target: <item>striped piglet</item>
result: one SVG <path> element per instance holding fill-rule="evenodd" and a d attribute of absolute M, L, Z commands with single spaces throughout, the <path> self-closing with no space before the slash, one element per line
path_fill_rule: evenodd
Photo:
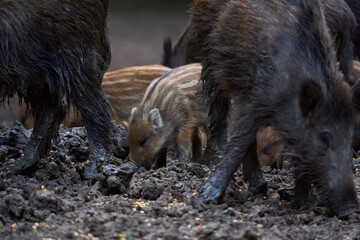
<path fill-rule="evenodd" d="M 159 167 L 166 165 L 166 156 L 167 148 L 174 143 L 185 153 L 185 157 L 197 162 L 201 160 L 203 152 L 201 134 L 199 134 L 199 129 L 206 129 L 208 109 L 202 96 L 202 85 L 199 81 L 201 73 L 201 64 L 190 64 L 175 69 L 168 72 L 158 79 L 153 81 L 147 89 L 142 101 L 138 107 L 133 109 L 129 120 L 128 133 L 127 137 L 130 149 L 130 157 L 137 165 L 150 169 L 152 166 Z"/>

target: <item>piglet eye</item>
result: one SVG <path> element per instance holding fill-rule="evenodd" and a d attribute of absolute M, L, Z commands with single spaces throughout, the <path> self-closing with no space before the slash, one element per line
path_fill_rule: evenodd
<path fill-rule="evenodd" d="M 321 132 L 320 135 L 320 140 L 325 144 L 328 149 L 330 145 L 331 136 L 330 133 L 326 132 Z"/>
<path fill-rule="evenodd" d="M 271 146 L 271 144 L 266 145 L 263 149 L 263 153 L 267 155 L 270 155 L 272 151 Z"/>
<path fill-rule="evenodd" d="M 148 140 L 148 137 L 145 137 L 141 139 L 140 143 L 139 143 L 141 147 L 145 146 Z"/>

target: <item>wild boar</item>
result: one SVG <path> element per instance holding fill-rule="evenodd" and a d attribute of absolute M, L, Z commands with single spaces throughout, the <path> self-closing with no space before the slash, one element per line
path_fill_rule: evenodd
<path fill-rule="evenodd" d="M 90 147 L 90 160 L 85 169 L 84 176 L 90 179 L 94 177 L 101 162 L 106 161 L 109 155 L 110 113 L 110 105 L 101 90 L 101 84 L 102 78 L 108 67 L 111 56 L 108 38 L 107 21 L 109 0 L 85 0 L 81 1 L 67 0 L 10 0 L 1 2 L 0 7 L 0 101 L 16 93 L 27 103 L 29 103 L 35 118 L 35 125 L 30 141 L 21 158 L 11 169 L 12 173 L 23 172 L 32 168 L 41 158 L 46 156 L 51 146 L 51 141 L 57 134 L 59 126 L 65 116 L 65 111 L 62 99 L 64 95 L 68 104 L 76 106 L 83 118 L 88 132 Z"/>
<path fill-rule="evenodd" d="M 294 204 L 298 207 L 311 202 L 309 191 L 312 184 L 316 187 L 321 199 L 335 215 L 341 218 L 359 210 L 352 172 L 352 139 L 354 132 L 354 103 L 358 102 L 359 91 L 351 92 L 343 83 L 345 77 L 336 69 L 336 56 L 334 42 L 330 35 L 321 1 L 313 0 L 300 0 L 288 1 L 270 0 L 266 1 L 230 0 L 218 10 L 213 22 L 204 25 L 204 19 L 208 19 L 213 11 L 203 12 L 204 4 L 212 6 L 213 0 L 195 0 L 192 10 L 194 28 L 199 36 L 205 33 L 206 43 L 203 50 L 204 54 L 202 76 L 205 93 L 209 106 L 209 118 L 210 143 L 219 145 L 223 152 L 223 159 L 192 203 L 199 209 L 206 203 L 219 201 L 234 173 L 242 163 L 243 176 L 249 183 L 249 187 L 253 194 L 267 192 L 267 185 L 262 174 L 256 154 L 256 133 L 259 127 L 271 125 L 292 151 L 292 165 L 295 169 L 295 187 Z M 228 114 L 230 117 L 228 129 L 225 125 Z M 235 101 L 230 114 L 230 100 Z M 226 142 L 226 132 L 231 133 Z"/>
<path fill-rule="evenodd" d="M 208 34 L 212 26 L 216 21 L 218 13 L 223 6 L 227 4 L 230 0 L 209 0 L 198 3 L 202 6 L 197 8 L 197 12 L 193 12 L 194 16 L 190 20 L 185 29 L 176 42 L 173 47 L 169 38 L 164 41 L 164 52 L 162 64 L 172 68 L 191 63 L 200 62 L 203 60 L 203 55 L 202 50 Z M 355 54 L 358 44 L 360 35 L 358 31 L 360 27 L 356 28 L 356 20 L 354 12 L 357 17 L 360 13 L 360 4 L 353 0 L 322 0 L 320 2 L 324 8 L 325 18 L 326 22 L 335 41 L 335 46 L 337 53 L 337 58 L 340 62 L 340 69 L 345 76 L 345 80 L 351 84 L 355 83 L 349 77 L 351 70 L 351 62 L 353 59 L 353 40 L 355 44 Z M 195 30 L 192 23 L 194 18 L 199 22 L 198 16 L 202 16 L 202 23 L 203 27 L 201 31 Z"/>

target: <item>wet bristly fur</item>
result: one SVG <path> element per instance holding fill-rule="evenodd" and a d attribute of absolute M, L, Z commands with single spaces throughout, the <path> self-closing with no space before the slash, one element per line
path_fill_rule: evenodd
<path fill-rule="evenodd" d="M 84 125 L 82 117 L 80 113 L 73 107 L 66 107 L 66 111 L 66 115 L 62 122 L 63 125 L 70 128 L 73 127 L 79 127 Z M 30 109 L 26 103 L 23 103 L 19 111 L 18 118 L 18 119 L 24 128 L 28 130 L 34 128 L 34 124 L 35 120 L 32 113 Z M 66 106 L 66 102 L 64 99 L 65 105 Z"/>
<path fill-rule="evenodd" d="M 190 64 L 178 68 L 166 73 L 160 78 L 152 82 L 146 91 L 142 101 L 138 107 L 134 109 L 129 120 L 128 135 L 128 140 L 131 159 L 139 166 L 143 166 L 149 168 L 158 161 L 160 156 L 170 144 L 176 144 L 182 149 L 187 157 L 197 158 L 201 158 L 202 146 L 198 132 L 198 128 L 206 128 L 207 110 L 202 94 L 202 85 L 199 81 L 201 72 L 201 64 Z"/>
<path fill-rule="evenodd" d="M 197 2 L 207 2 L 203 0 L 195 1 L 193 12 L 193 24 L 200 34 L 207 31 L 204 54 L 202 77 L 209 107 L 210 142 L 220 144 L 220 149 L 224 149 L 224 159 L 200 192 L 200 199 L 204 202 L 215 202 L 222 196 L 231 177 L 241 163 L 243 164 L 243 174 L 253 192 L 263 191 L 265 184 L 256 154 L 256 131 L 261 126 L 271 125 L 291 148 L 295 157 L 292 162 L 295 169 L 296 184 L 294 200 L 296 205 L 303 205 L 309 201 L 309 187 L 313 183 L 332 212 L 342 217 L 358 208 L 351 166 L 351 145 L 353 133 L 354 113 L 350 91 L 343 85 L 343 75 L 336 69 L 336 58 L 334 43 L 326 23 L 322 5 L 317 0 L 293 0 L 289 1 L 275 0 L 264 1 L 230 0 L 220 10 L 215 24 L 208 25 L 202 20 L 208 18 L 198 14 Z M 223 139 L 224 134 L 223 126 L 228 114 L 230 117 L 228 131 L 230 135 L 226 145 Z M 230 99 L 235 102 L 229 115 Z"/>
<path fill-rule="evenodd" d="M 159 77 L 171 69 L 160 65 L 148 65 L 146 66 L 137 66 L 125 68 L 107 72 L 104 75 L 102 83 L 102 89 L 108 100 L 109 100 L 112 111 L 111 118 L 121 124 L 129 119 L 131 113 L 131 109 L 140 103 L 145 92 L 151 81 Z M 82 126 L 84 124 L 81 115 L 74 107 L 67 108 L 66 116 L 62 123 L 63 124 L 68 127 Z M 31 112 L 25 103 L 20 110 L 19 115 L 19 119 L 23 126 L 28 129 L 34 127 L 34 121 Z"/>
<path fill-rule="evenodd" d="M 198 41 L 198 39 L 193 36 L 194 32 L 191 27 L 191 23 L 189 22 L 183 32 L 179 37 L 173 47 L 170 38 L 165 39 L 163 48 L 164 52 L 162 63 L 163 65 L 171 68 L 175 68 L 183 65 L 192 63 L 201 62 L 201 57 L 202 41 Z"/>
<path fill-rule="evenodd" d="M 354 46 L 354 54 L 357 59 L 360 59 L 360 1 L 356 0 L 345 0 L 348 5 L 354 14 L 356 19 L 357 25 L 356 29 L 352 37 Z"/>
<path fill-rule="evenodd" d="M 329 28 L 330 32 L 334 39 L 335 47 L 337 51 L 337 58 L 340 64 L 339 67 L 340 71 L 344 74 L 346 81 L 350 82 L 349 76 L 351 72 L 351 65 L 353 58 L 353 36 L 354 36 L 357 23 L 356 24 L 356 19 L 353 13 L 346 2 L 343 0 L 320 0 L 323 4 L 325 17 L 326 22 Z M 353 84 L 353 82 L 350 83 Z"/>
<path fill-rule="evenodd" d="M 7 0 L 1 2 L 0 9 L 0 101 L 16 93 L 31 107 L 35 117 L 35 126 L 30 143 L 25 151 L 25 156 L 14 170 L 22 171 L 36 163 L 42 157 L 46 155 L 51 145 L 51 140 L 56 134 L 65 113 L 62 99 L 64 95 L 68 104 L 76 106 L 81 113 L 88 131 L 93 159 L 101 158 L 108 149 L 109 143 L 110 107 L 101 90 L 101 83 L 103 75 L 108 67 L 111 58 L 108 36 L 107 19 L 109 0 L 85 0 L 81 1 L 67 0 Z"/>
<path fill-rule="evenodd" d="M 284 143 L 279 137 L 276 131 L 272 127 L 268 126 L 259 128 L 256 136 L 257 142 L 257 153 L 260 165 L 265 166 L 277 167 L 281 167 L 283 157 L 286 155 L 284 148 Z M 360 146 L 360 115 L 357 111 L 355 121 L 353 147 L 355 151 L 359 150 Z M 352 64 L 352 70 L 350 74 L 351 82 L 355 82 L 360 76 L 360 62 L 354 60 Z M 352 89 L 345 81 L 344 84 L 347 88 Z M 337 66 L 340 64 L 337 62 Z"/>
<path fill-rule="evenodd" d="M 163 64 L 170 67 L 177 67 L 182 65 L 196 62 L 200 62 L 203 58 L 202 50 L 211 27 L 217 19 L 218 13 L 228 0 L 204 0 L 200 1 L 195 1 L 192 8 L 197 10 L 191 12 L 195 15 L 193 16 L 172 48 L 170 39 L 164 40 L 164 49 Z M 354 34 L 355 33 L 356 21 L 354 15 L 349 7 L 344 0 L 322 0 L 321 3 L 323 4 L 325 13 L 325 19 L 336 42 L 337 56 L 338 60 L 341 62 L 340 69 L 344 74 L 347 80 L 349 81 L 348 76 L 351 69 L 351 62 L 353 58 L 353 49 L 352 38 L 355 39 Z M 200 30 L 198 29 L 194 30 L 194 20 L 195 24 L 204 26 Z"/>
<path fill-rule="evenodd" d="M 172 68 L 192 63 L 201 62 L 203 58 L 202 49 L 208 34 L 211 29 L 212 25 L 216 22 L 217 15 L 221 8 L 228 0 L 204 0 L 200 1 L 195 1 L 190 9 L 196 9 L 196 11 L 192 11 L 195 16 L 190 19 L 190 20 L 174 45 L 173 47 L 169 38 L 164 41 L 164 48 L 163 65 L 167 66 Z M 197 24 L 202 24 L 204 28 L 199 31 L 199 29 L 194 29 L 193 20 L 197 21 Z"/>

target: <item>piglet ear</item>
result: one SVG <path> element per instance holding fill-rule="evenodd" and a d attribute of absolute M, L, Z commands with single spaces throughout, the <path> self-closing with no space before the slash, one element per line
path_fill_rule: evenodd
<path fill-rule="evenodd" d="M 129 125 L 127 121 L 122 121 L 122 124 L 127 131 Z"/>
<path fill-rule="evenodd" d="M 351 95 L 353 106 L 354 106 L 356 111 L 359 112 L 360 112 L 360 78 L 358 78 L 356 82 L 353 86 L 351 90 Z"/>
<path fill-rule="evenodd" d="M 300 89 L 299 99 L 299 103 L 300 107 L 303 117 L 309 117 L 320 103 L 322 99 L 322 93 L 320 85 L 316 82 L 312 80 L 306 80 L 302 85 Z"/>
<path fill-rule="evenodd" d="M 134 107 L 133 109 L 132 107 L 131 114 L 132 115 L 136 112 L 137 108 L 138 107 Z"/>
<path fill-rule="evenodd" d="M 160 128 L 164 126 L 163 121 L 159 111 L 157 108 L 151 110 L 149 115 L 149 119 L 152 124 L 154 128 Z"/>

